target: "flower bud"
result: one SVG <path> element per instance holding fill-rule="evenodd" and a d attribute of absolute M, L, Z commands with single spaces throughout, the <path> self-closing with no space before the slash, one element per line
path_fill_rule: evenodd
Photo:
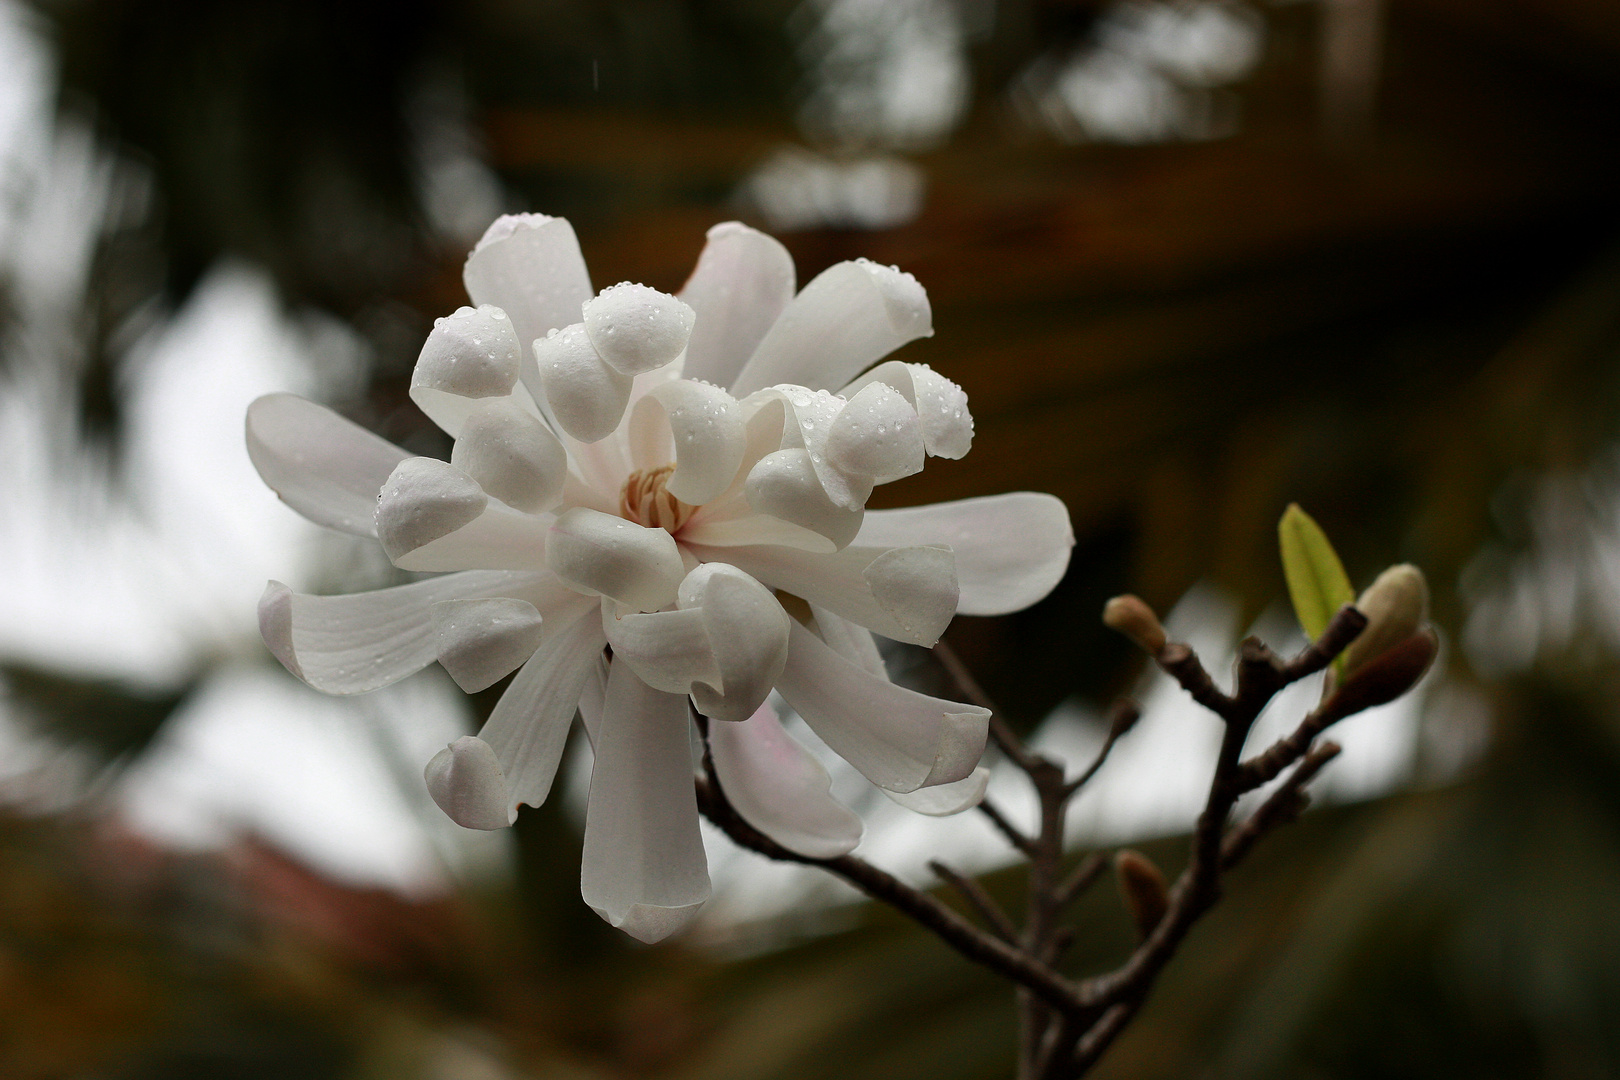
<path fill-rule="evenodd" d="M 1338 719 L 1392 701 L 1412 688 L 1426 672 L 1438 651 L 1438 640 L 1432 628 L 1426 627 L 1382 652 L 1348 677 L 1343 684 L 1331 693 L 1328 704 Z"/>
<path fill-rule="evenodd" d="M 1428 589 L 1422 571 L 1411 564 L 1400 564 L 1386 569 L 1358 598 L 1356 605 L 1368 618 L 1368 625 L 1343 652 L 1345 674 L 1353 673 L 1371 660 L 1417 633 L 1427 623 L 1428 605 Z"/>
<path fill-rule="evenodd" d="M 1144 601 L 1134 595 L 1127 594 L 1111 598 L 1106 604 L 1102 616 L 1105 625 L 1129 638 L 1150 655 L 1157 655 L 1167 642 L 1167 636 L 1156 614 Z"/>
<path fill-rule="evenodd" d="M 1114 855 L 1114 867 L 1121 896 L 1141 938 L 1147 938 L 1165 915 L 1168 907 L 1168 890 L 1164 876 L 1152 861 L 1136 851 L 1123 848 Z"/>

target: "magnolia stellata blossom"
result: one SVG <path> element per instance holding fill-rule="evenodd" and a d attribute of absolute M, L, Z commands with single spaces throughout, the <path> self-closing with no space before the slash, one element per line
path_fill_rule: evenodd
<path fill-rule="evenodd" d="M 827 771 L 785 731 L 765 699 L 773 686 L 827 745 L 899 802 L 926 813 L 954 813 L 982 796 L 986 710 L 902 689 L 887 678 L 872 634 L 932 646 L 955 613 L 1008 613 L 1041 599 L 1064 574 L 1073 540 L 1065 507 L 1049 495 L 1019 493 L 902 510 L 865 511 L 873 487 L 920 471 L 927 455 L 961 458 L 974 432 L 962 389 L 924 365 L 877 360 L 933 329 L 925 291 L 909 274 L 860 260 L 833 265 L 796 293 L 793 261 L 775 239 L 736 223 L 717 225 L 678 298 L 630 282 L 593 292 L 573 229 L 564 219 L 522 214 L 498 219 L 468 258 L 463 277 L 473 304 L 437 321 L 414 370 L 410 396 L 455 442 L 449 461 L 412 456 L 322 407 L 287 394 L 258 399 L 247 416 L 248 451 L 264 480 L 294 508 L 319 524 L 377 538 L 396 567 L 441 575 L 356 596 L 304 596 L 272 581 L 259 605 L 263 638 L 290 672 L 327 693 L 364 693 L 438 661 L 465 691 L 478 691 L 517 671 L 479 735 L 458 740 L 426 765 L 427 788 L 450 817 L 467 828 L 502 828 L 548 796 L 576 710 L 595 749 L 581 873 L 583 898 L 604 918 L 642 940 L 656 941 L 687 923 L 710 893 L 695 801 L 688 701 L 707 717 L 717 776 L 743 817 L 787 848 L 816 857 L 847 853 L 861 838 L 861 821 L 831 797 Z"/>

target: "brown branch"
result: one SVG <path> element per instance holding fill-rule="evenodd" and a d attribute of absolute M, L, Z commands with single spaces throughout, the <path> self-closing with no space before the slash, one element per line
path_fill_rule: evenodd
<path fill-rule="evenodd" d="M 995 803 L 985 797 L 978 805 L 977 809 L 986 816 L 1011 844 L 1026 855 L 1034 855 L 1037 842 L 1011 823 Z"/>
<path fill-rule="evenodd" d="M 1089 854 L 1056 889 L 1053 896 L 1054 903 L 1060 907 L 1066 906 L 1090 887 L 1101 875 L 1108 865 L 1108 857 L 1101 852 Z"/>
<path fill-rule="evenodd" d="M 1352 605 L 1346 604 L 1339 609 L 1318 638 L 1286 663 L 1283 668 L 1283 674 L 1287 682 L 1297 681 L 1325 668 L 1366 628 L 1368 617 Z"/>
<path fill-rule="evenodd" d="M 1197 702 L 1224 719 L 1228 717 L 1234 705 L 1233 699 L 1219 689 L 1197 656 L 1188 645 L 1173 642 L 1164 646 L 1157 655 L 1156 660 L 1161 669 L 1177 681 Z"/>
<path fill-rule="evenodd" d="M 1223 841 L 1221 851 L 1222 870 L 1229 870 L 1243 859 L 1257 842 L 1276 827 L 1298 818 L 1306 798 L 1303 789 L 1320 771 L 1324 766 L 1342 751 L 1338 743 L 1326 742 L 1310 749 L 1294 771 L 1243 824 L 1231 830 Z"/>
<path fill-rule="evenodd" d="M 1092 762 L 1076 779 L 1067 783 L 1063 789 L 1066 796 L 1071 796 L 1092 779 L 1104 764 L 1116 742 L 1132 729 L 1140 718 L 1140 708 L 1134 701 L 1122 700 L 1114 705 L 1110 713 L 1109 728 L 1105 741 Z"/>
<path fill-rule="evenodd" d="M 1011 945 L 1017 946 L 1018 931 L 1008 916 L 979 883 L 937 860 L 931 860 L 926 864 L 934 873 L 951 886 L 972 906 L 999 937 Z"/>

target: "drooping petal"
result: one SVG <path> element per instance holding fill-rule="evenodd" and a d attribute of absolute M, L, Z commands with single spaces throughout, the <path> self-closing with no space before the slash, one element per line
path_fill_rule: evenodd
<path fill-rule="evenodd" d="M 413 401 L 446 433 L 457 438 L 467 415 L 480 401 L 509 396 L 519 376 L 521 348 L 509 318 L 501 309 L 487 305 L 478 308 L 464 307 L 438 321 L 424 344 L 414 369 L 409 393 Z"/>
<path fill-rule="evenodd" d="M 563 431 L 584 443 L 594 443 L 611 434 L 618 425 L 630 398 L 633 378 L 612 368 L 598 354 L 586 334 L 583 323 L 572 323 L 547 336 L 536 340 L 533 346 L 541 393 Z"/>
<path fill-rule="evenodd" d="M 524 351 L 551 330 L 580 321 L 582 305 L 594 295 L 573 227 L 564 219 L 537 214 L 501 216 L 491 225 L 470 255 L 462 273 L 468 294 L 475 305 L 491 304 L 503 310 L 511 320 L 520 346 Z M 540 386 L 530 384 L 529 390 L 540 398 Z M 524 370 L 524 380 L 529 383 L 529 372 Z"/>
<path fill-rule="evenodd" d="M 266 645 L 290 672 L 317 690 L 334 694 L 362 693 L 394 682 L 430 664 L 438 653 L 431 609 L 441 601 L 488 596 L 520 597 L 546 612 L 571 593 L 546 572 L 467 571 L 385 589 L 339 596 L 299 595 L 280 582 L 270 581 L 259 603 L 259 624 Z"/>
<path fill-rule="evenodd" d="M 720 678 L 696 683 L 689 690 L 699 711 L 718 720 L 741 721 L 753 714 L 766 698 L 781 671 L 787 657 L 789 617 L 769 590 L 744 572 L 726 563 L 704 563 L 689 573 L 680 587 L 678 600 L 682 609 L 701 610 Z"/>
<path fill-rule="evenodd" d="M 926 454 L 958 460 L 971 449 L 974 427 L 965 392 L 955 383 L 922 364 L 888 361 L 863 374 L 839 391 L 841 396 L 851 398 L 871 384 L 881 382 L 898 391 L 915 409 L 921 419 Z"/>
<path fill-rule="evenodd" d="M 613 663 L 610 669 L 589 794 L 581 871 L 581 892 L 586 903 L 610 924 L 647 943 L 656 942 L 686 926 L 709 896 L 710 886 L 698 820 L 689 743 L 686 698 L 649 688 L 625 665 Z"/>
<path fill-rule="evenodd" d="M 904 793 L 921 787 L 958 781 L 970 775 L 983 753 L 990 713 L 985 709 L 923 695 L 879 678 L 838 654 L 798 622 L 791 623 L 789 657 L 776 688 L 827 745 L 878 786 Z"/>
<path fill-rule="evenodd" d="M 506 782 L 496 755 L 487 744 L 475 737 L 465 735 L 440 751 L 429 762 L 424 771 L 426 786 L 435 803 L 457 824 L 469 829 L 490 830 L 508 827 L 515 819 L 515 809 L 509 809 Z"/>
<path fill-rule="evenodd" d="M 849 545 L 858 533 L 865 514 L 864 508 L 853 510 L 834 504 L 821 483 L 807 450 L 793 447 L 763 456 L 749 471 L 744 490 L 748 505 L 759 514 L 768 515 L 810 531 L 826 539 L 834 550 Z M 694 537 L 694 542 L 705 542 Z"/>
<path fill-rule="evenodd" d="M 478 403 L 468 411 L 452 451 L 451 464 L 467 473 L 488 493 L 519 510 L 532 513 L 554 508 L 562 496 L 568 468 L 568 453 L 558 438 L 542 421 L 507 398 Z"/>
<path fill-rule="evenodd" d="M 796 285 L 792 255 L 774 238 L 734 221 L 713 226 L 707 233 L 707 242 L 690 277 L 678 295 L 695 311 L 696 318 L 682 375 L 727 388 L 791 299 Z"/>
<path fill-rule="evenodd" d="M 506 777 L 512 813 L 520 803 L 538 807 L 548 797 L 573 717 L 605 644 L 593 601 L 578 596 L 570 608 L 553 614 L 541 645 L 515 676 L 478 735 L 493 748 Z"/>
<path fill-rule="evenodd" d="M 609 603 L 603 606 L 603 627 L 614 654 L 614 661 L 627 663 L 642 680 L 652 687 L 667 693 L 687 694 L 692 692 L 694 681 L 719 686 L 722 678 L 703 612 L 698 608 L 616 616 Z"/>
<path fill-rule="evenodd" d="M 925 456 L 922 423 L 915 410 L 898 391 L 880 381 L 861 388 L 841 411 L 828 432 L 826 450 L 829 462 L 842 472 L 871 478 L 874 483 L 887 483 L 922 471 Z"/>
<path fill-rule="evenodd" d="M 463 691 L 473 693 L 486 688 L 516 669 L 534 653 L 541 641 L 543 620 L 537 609 L 527 601 L 513 598 L 497 597 L 441 601 L 432 607 L 437 659 Z"/>
<path fill-rule="evenodd" d="M 855 546 L 948 545 L 953 552 L 960 596 L 956 610 L 967 615 L 996 615 L 1023 609 L 1046 596 L 1064 576 L 1074 541 L 1066 506 L 1052 495 L 1018 492 L 903 509 L 868 511 Z"/>
<path fill-rule="evenodd" d="M 362 536 L 376 536 L 375 514 L 377 494 L 396 466 L 411 455 L 329 409 L 291 394 L 279 393 L 259 397 L 247 409 L 246 440 L 249 457 L 264 482 L 295 510 L 317 524 Z"/>
<path fill-rule="evenodd" d="M 393 564 L 405 570 L 436 571 L 471 569 L 540 569 L 546 565 L 545 548 L 551 518 L 523 514 L 490 499 L 472 478 L 449 463 L 429 458 L 410 458 L 398 465 L 385 484 L 376 506 L 379 539 Z"/>
<path fill-rule="evenodd" d="M 609 597 L 639 611 L 652 612 L 672 603 L 686 568 L 674 539 L 663 529 L 646 528 L 617 517 L 579 506 L 561 515 L 551 529 L 546 546 L 546 562 L 560 578 L 584 592 Z"/>
<path fill-rule="evenodd" d="M 740 397 L 774 384 L 791 383 L 814 389 L 830 389 L 845 385 L 852 377 L 904 343 L 932 334 L 931 311 L 924 288 L 909 274 L 861 259 L 834 265 L 812 280 L 787 306 L 743 368 L 732 390 Z"/>
<path fill-rule="evenodd" d="M 817 633 L 833 650 L 878 678 L 888 680 L 889 675 L 871 631 L 820 606 L 812 604 L 810 606 Z"/>
<path fill-rule="evenodd" d="M 935 546 L 898 549 L 853 545 L 830 555 L 779 547 L 743 547 L 706 548 L 693 544 L 688 547 L 700 560 L 730 562 L 770 587 L 782 589 L 887 637 L 931 647 L 943 632 L 954 609 L 957 589 L 949 549 Z"/>
<path fill-rule="evenodd" d="M 899 793 L 879 788 L 892 801 L 914 812 L 930 816 L 951 816 L 978 806 L 984 799 L 991 770 L 981 764 L 966 778 L 950 783 L 921 788 L 909 793 Z"/>
<path fill-rule="evenodd" d="M 607 288 L 583 305 L 583 326 L 596 351 L 608 365 L 623 374 L 633 376 L 662 367 L 675 359 L 685 348 L 692 331 L 695 316 L 692 309 L 679 299 L 644 285 L 622 282 Z"/>
<path fill-rule="evenodd" d="M 695 515 L 681 531 L 682 542 L 713 547 L 764 545 L 781 545 L 819 553 L 830 553 L 838 549 L 834 541 L 819 533 L 770 515 L 755 512 L 744 500 L 736 500 L 741 505 L 729 505 L 712 514 Z"/>
<path fill-rule="evenodd" d="M 815 858 L 829 858 L 844 854 L 857 847 L 864 829 L 860 818 L 832 797 L 830 776 L 821 764 L 785 731 L 770 704 L 764 704 L 743 723 L 711 724 L 709 742 L 716 773 L 729 802 L 747 822 L 789 850 Z"/>
<path fill-rule="evenodd" d="M 672 496 L 697 507 L 717 497 L 731 485 L 744 456 L 746 429 L 741 408 L 730 394 L 714 386 L 681 378 L 655 387 L 637 402 L 630 422 L 632 446 L 655 437 L 661 442 L 672 443 L 676 467 L 664 485 Z M 665 456 L 662 461 L 648 461 L 642 467 L 661 465 L 669 460 Z"/>

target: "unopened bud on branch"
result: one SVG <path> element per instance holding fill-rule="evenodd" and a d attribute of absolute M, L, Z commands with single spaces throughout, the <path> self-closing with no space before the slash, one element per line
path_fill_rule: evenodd
<path fill-rule="evenodd" d="M 1164 876 L 1152 861 L 1136 851 L 1123 848 L 1114 855 L 1114 867 L 1121 896 L 1141 938 L 1147 938 L 1165 915 L 1168 907 L 1168 891 Z"/>
<path fill-rule="evenodd" d="M 1344 654 L 1344 670 L 1347 675 L 1358 670 L 1371 660 L 1417 633 L 1427 624 L 1429 596 L 1425 578 L 1421 570 L 1411 564 L 1400 564 L 1386 569 L 1358 598 L 1356 605 L 1368 618 L 1368 625 L 1347 647 Z"/>
<path fill-rule="evenodd" d="M 1125 594 L 1110 599 L 1105 605 L 1102 617 L 1105 625 L 1127 637 L 1150 655 L 1157 655 L 1167 642 L 1167 636 L 1158 618 L 1150 606 L 1135 595 Z"/>
<path fill-rule="evenodd" d="M 1432 628 L 1425 628 L 1388 648 L 1353 672 L 1333 694 L 1328 705 L 1338 719 L 1393 701 L 1412 688 L 1426 672 L 1438 650 L 1438 640 Z"/>

